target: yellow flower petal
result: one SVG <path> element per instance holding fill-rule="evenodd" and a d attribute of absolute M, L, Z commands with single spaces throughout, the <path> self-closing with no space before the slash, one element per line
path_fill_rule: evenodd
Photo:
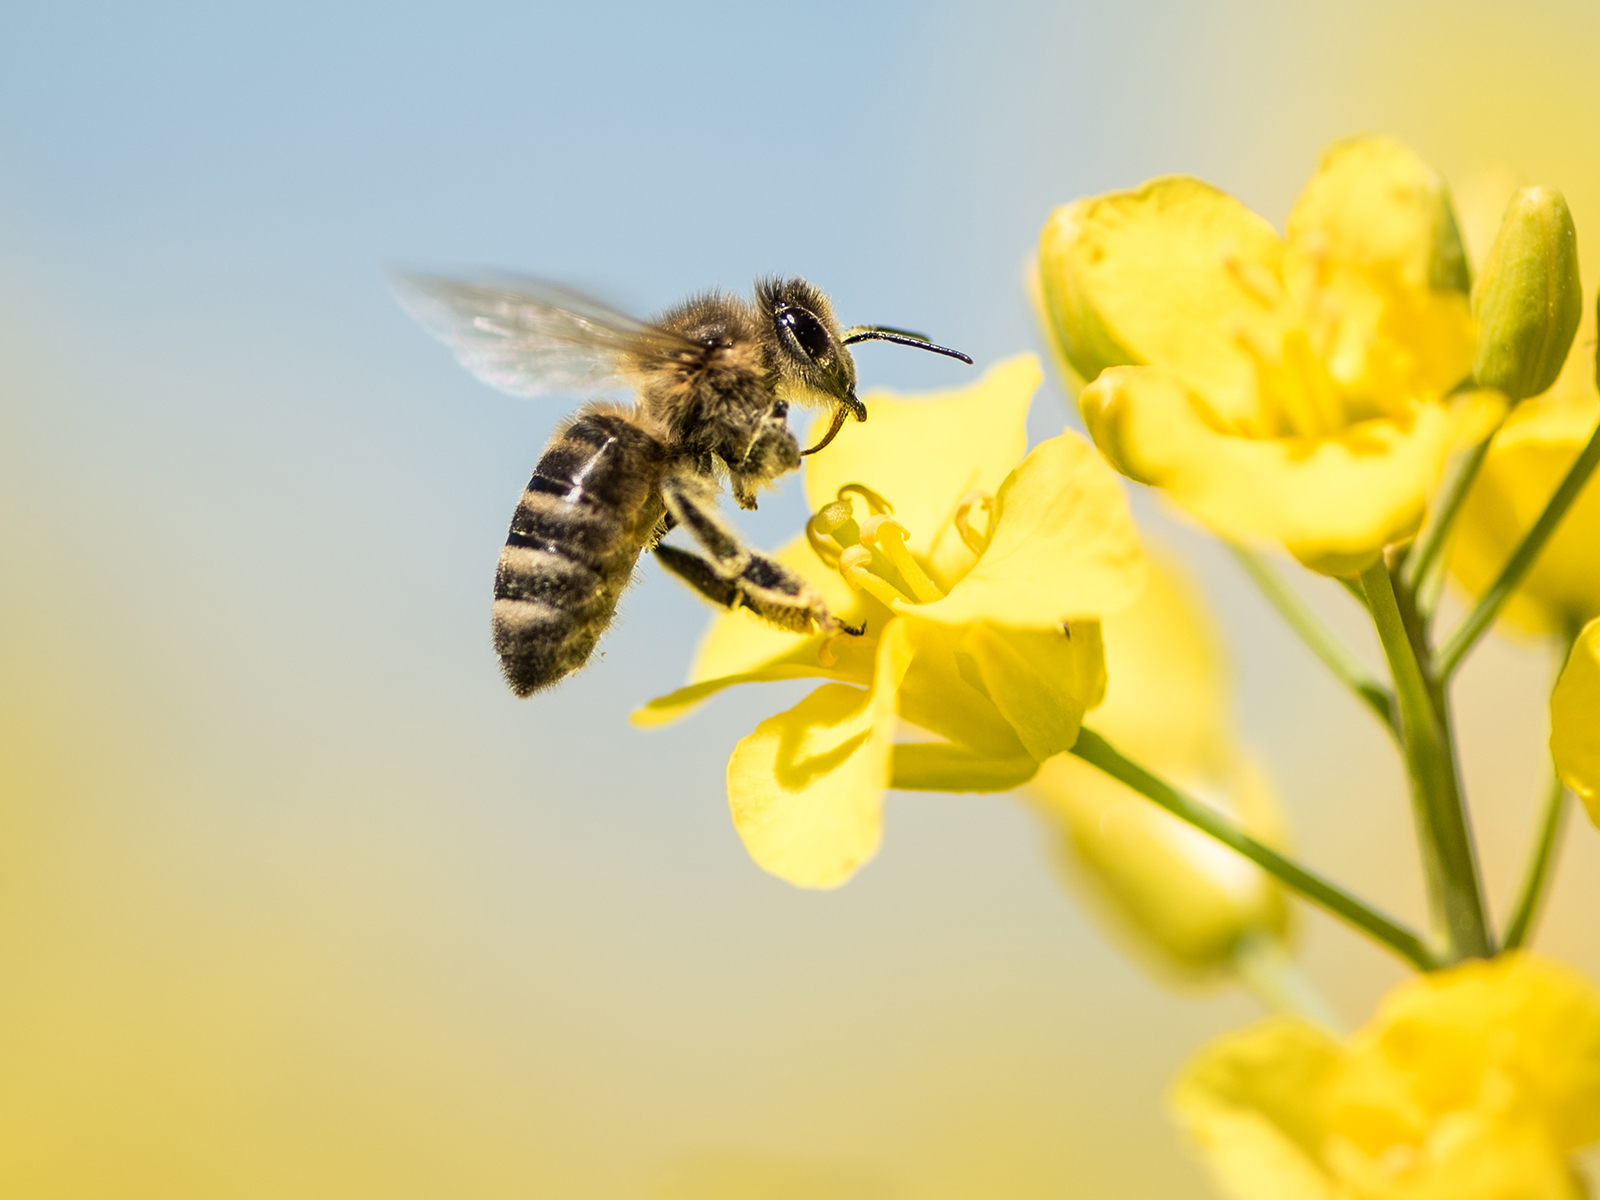
<path fill-rule="evenodd" d="M 1286 232 L 1285 281 L 1307 318 L 1314 346 L 1335 380 L 1354 391 L 1405 398 L 1443 394 L 1470 373 L 1474 349 L 1466 260 L 1447 190 L 1439 176 L 1404 145 L 1388 138 L 1358 137 L 1335 143 L 1323 154 L 1317 171 L 1291 213 Z"/>
<path fill-rule="evenodd" d="M 897 744 L 893 752 L 891 786 L 896 789 L 967 793 L 994 793 L 1008 791 L 1030 780 L 1039 769 L 1039 763 L 1029 754 L 1008 758 L 992 758 L 965 747 L 943 742 Z"/>
<path fill-rule="evenodd" d="M 1501 1075 L 1540 1116 L 1560 1150 L 1568 1153 L 1600 1137 L 1600 996 L 1589 982 L 1566 966 L 1537 956 L 1512 954 L 1488 962 L 1480 960 L 1406 981 L 1385 999 L 1371 1023 L 1351 1041 L 1351 1055 L 1371 1060 L 1367 1070 L 1350 1073 L 1331 1098 L 1335 1108 L 1351 1108 L 1351 1119 L 1363 1119 L 1360 1110 L 1372 1108 L 1374 1088 L 1386 1095 L 1384 1079 L 1420 1113 L 1435 1114 L 1477 1103 L 1487 1074 Z"/>
<path fill-rule="evenodd" d="M 1072 748 L 1085 712 L 1103 696 L 1106 683 L 1105 664 L 1099 626 L 1093 620 L 1073 623 L 1069 633 L 1058 627 L 1046 630 L 1009 629 L 982 622 L 966 627 L 960 643 L 960 655 L 971 661 L 985 691 L 1035 760 L 1042 761 Z"/>
<path fill-rule="evenodd" d="M 752 858 L 766 870 L 798 886 L 825 888 L 841 885 L 876 852 L 882 836 L 882 794 L 890 781 L 893 749 L 895 693 L 910 661 L 910 647 L 902 622 L 892 622 L 880 640 L 874 685 L 870 692 L 840 684 L 824 684 L 794 708 L 766 720 L 736 746 L 728 766 L 728 791 L 734 824 Z"/>
<path fill-rule="evenodd" d="M 716 614 L 702 640 L 686 686 L 653 699 L 631 714 L 630 721 L 637 727 L 654 728 L 687 716 L 709 697 L 726 688 L 740 684 L 809 677 L 870 685 L 874 645 L 862 645 L 846 636 L 835 639 L 827 656 L 821 654 L 824 638 L 814 634 L 798 634 L 774 627 L 743 608 Z M 802 535 L 772 556 L 798 572 L 821 591 L 831 610 L 848 623 L 860 625 L 865 606 L 837 573 L 824 567 Z M 888 620 L 890 613 L 875 603 L 874 625 Z M 832 664 L 823 666 L 825 656 Z"/>
<path fill-rule="evenodd" d="M 1323 1096 L 1341 1064 L 1341 1049 L 1331 1037 L 1299 1020 L 1275 1017 L 1246 1030 L 1218 1038 L 1191 1062 L 1174 1086 L 1170 1101 L 1175 1117 L 1204 1154 L 1224 1193 L 1239 1200 L 1336 1200 L 1333 1182 L 1318 1159 L 1326 1121 Z"/>
<path fill-rule="evenodd" d="M 1500 431 L 1458 516 L 1451 540 L 1450 570 L 1457 581 L 1473 597 L 1486 591 L 1537 518 L 1600 420 L 1600 409 L 1585 381 L 1582 393 L 1531 400 L 1517 407 Z M 1592 477 L 1502 611 L 1503 626 L 1528 634 L 1560 633 L 1600 612 L 1600 480 Z"/>
<path fill-rule="evenodd" d="M 1557 768 L 1564 782 L 1583 799 L 1592 819 L 1600 825 L 1600 619 L 1586 625 L 1575 644 L 1551 697 L 1551 750 Z"/>
<path fill-rule="evenodd" d="M 1365 420 L 1330 438 L 1240 438 L 1217 432 L 1202 418 L 1197 399 L 1171 374 L 1153 366 L 1108 369 L 1080 398 L 1084 419 L 1099 448 L 1129 477 L 1161 488 L 1213 530 L 1233 539 L 1279 541 L 1306 566 L 1327 574 L 1355 575 L 1375 560 L 1385 545 L 1413 536 L 1425 513 L 1425 499 L 1452 450 L 1488 433 L 1504 412 L 1504 402 L 1493 393 L 1471 393 L 1458 398 L 1452 407 L 1426 403 L 1413 408 L 1408 422 Z"/>
<path fill-rule="evenodd" d="M 1508 1103 L 1459 1112 L 1437 1123 L 1419 1145 L 1392 1142 L 1376 1155 L 1367 1155 L 1354 1142 L 1336 1138 L 1325 1154 L 1344 1186 L 1340 1195 L 1373 1200 L 1586 1200 L 1586 1192 L 1566 1158 L 1554 1144 L 1536 1115 L 1518 1106 L 1513 1097 L 1506 1097 Z"/>
<path fill-rule="evenodd" d="M 1053 212 L 1041 235 L 1038 258 L 1045 305 L 1061 348 L 1079 374 L 1090 382 L 1107 366 L 1153 363 L 1170 366 L 1188 385 L 1208 398 L 1223 421 L 1255 415 L 1256 366 L 1240 338 L 1243 333 L 1274 344 L 1281 339 L 1281 296 L 1251 283 L 1277 280 L 1284 246 L 1270 225 L 1227 194 L 1191 177 L 1168 177 L 1150 181 L 1138 189 L 1082 200 Z"/>
<path fill-rule="evenodd" d="M 1080 435 L 1069 432 L 1038 445 L 1006 479 L 997 495 L 990 543 L 973 568 L 953 586 L 943 601 L 902 609 L 928 621 L 957 625 L 986 620 L 1018 628 L 1052 628 L 1069 619 L 1089 618 L 1116 611 L 1134 602 L 1144 585 L 1144 557 L 1120 484 Z"/>
<path fill-rule="evenodd" d="M 982 681 L 973 670 L 964 670 L 959 654 L 963 629 L 915 621 L 896 620 L 896 625 L 905 625 L 914 656 L 901 685 L 897 706 L 901 719 L 975 752 L 979 757 L 1001 761 L 1029 756 L 1014 730 L 982 688 Z"/>
<path fill-rule="evenodd" d="M 829 655 L 833 666 L 823 666 L 819 657 L 822 639 L 813 637 L 783 659 L 767 663 L 754 671 L 721 676 L 691 684 L 650 700 L 630 715 L 630 722 L 638 728 L 656 728 L 673 722 L 690 714 L 710 697 L 730 687 L 745 684 L 804 678 L 821 678 L 862 685 L 871 685 L 875 643 L 841 640 Z"/>
<path fill-rule="evenodd" d="M 1371 1022 L 1342 1048 L 1302 1022 L 1279 1018 L 1218 1040 L 1193 1061 L 1173 1089 L 1174 1108 L 1209 1157 L 1228 1195 L 1244 1198 L 1315 1196 L 1341 1200 L 1579 1200 L 1585 1194 L 1566 1157 L 1600 1134 L 1600 992 L 1559 963 L 1514 954 L 1409 979 L 1388 996 Z"/>
<path fill-rule="evenodd" d="M 953 517 L 960 500 L 972 490 L 995 491 L 1027 450 L 1025 415 L 1043 376 L 1037 358 L 1023 354 L 995 364 L 971 387 L 907 398 L 883 390 L 863 396 L 869 415 L 865 424 L 849 424 L 832 445 L 806 462 L 805 474 L 806 496 L 813 511 L 835 500 L 839 487 L 852 483 L 865 483 L 892 502 L 896 518 L 909 532 L 908 549 L 930 567 L 934 579 L 944 588 L 968 568 L 974 557 L 954 529 Z"/>

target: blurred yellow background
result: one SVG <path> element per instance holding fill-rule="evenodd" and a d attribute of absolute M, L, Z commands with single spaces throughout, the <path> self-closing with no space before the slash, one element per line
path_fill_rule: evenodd
<path fill-rule="evenodd" d="M 722 764 L 753 710 L 732 695 L 665 733 L 629 729 L 626 712 L 683 675 L 706 610 L 647 566 L 598 662 L 555 693 L 519 703 L 500 684 L 487 643 L 489 578 L 515 497 L 561 409 L 502 398 L 466 378 L 388 299 L 384 267 L 519 269 L 588 285 L 643 313 L 709 284 L 743 288 L 756 272 L 802 272 L 829 289 L 845 319 L 918 326 L 988 362 L 1031 341 L 1018 267 L 1052 204 L 1174 170 L 1204 175 L 1280 222 L 1324 141 L 1360 129 L 1397 133 L 1457 182 L 1494 162 L 1568 194 L 1592 293 L 1600 248 L 1600 14 L 1582 3 L 1141 3 L 1129 4 L 738 8 L 285 5 L 236 15 L 183 4 L 13 6 L 0 21 L 0 1195 L 23 1197 L 883 1197 L 1206 1196 L 1162 1110 L 1165 1082 L 1199 1042 L 1260 1012 L 1241 992 L 1169 995 L 1110 945 L 1060 886 L 1030 814 L 1007 798 L 893 796 L 882 856 L 839 893 L 794 892 L 747 862 L 724 811 Z M 1326 679 L 1223 555 L 1142 497 L 1135 504 L 1201 576 L 1234 651 L 1241 728 L 1276 778 L 1302 855 L 1402 916 L 1423 919 L 1401 778 L 1377 726 Z M 1544 783 L 1546 650 L 1492 642 L 1463 676 L 1460 724 L 1489 887 L 1503 913 Z M 1575 819 L 1541 945 L 1600 977 L 1600 837 Z M 1302 939 L 1309 972 L 1356 1024 L 1399 966 L 1315 914 Z M 869 347 L 858 357 L 865 384 L 949 385 L 950 366 Z M 745 526 L 776 545 L 804 516 L 792 485 Z M 1344 597 L 1330 585 L 1313 597 L 1377 661 Z M 1057 428 L 1067 409 L 1048 393 L 1035 404 L 1035 432 Z"/>

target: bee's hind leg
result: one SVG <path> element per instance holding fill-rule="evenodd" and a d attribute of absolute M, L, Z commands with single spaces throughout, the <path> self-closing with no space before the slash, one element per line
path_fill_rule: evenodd
<path fill-rule="evenodd" d="M 661 487 L 670 518 L 687 529 L 706 553 L 706 557 L 663 544 L 653 550 L 661 564 L 715 604 L 728 609 L 744 607 L 776 626 L 800 633 L 810 632 L 815 627 L 830 633 L 840 627 L 819 592 L 798 573 L 774 559 L 749 548 L 715 509 L 715 494 L 694 478 L 669 477 Z"/>

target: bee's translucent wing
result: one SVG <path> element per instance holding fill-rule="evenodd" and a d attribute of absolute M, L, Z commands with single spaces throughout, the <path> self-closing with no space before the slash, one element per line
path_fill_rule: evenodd
<path fill-rule="evenodd" d="M 580 394 L 617 385 L 626 360 L 696 349 L 687 339 L 626 315 L 577 292 L 536 280 L 518 279 L 478 283 L 410 275 L 394 277 L 396 295 L 407 312 L 451 348 L 460 362 L 476 377 L 502 391 L 515 395 Z"/>

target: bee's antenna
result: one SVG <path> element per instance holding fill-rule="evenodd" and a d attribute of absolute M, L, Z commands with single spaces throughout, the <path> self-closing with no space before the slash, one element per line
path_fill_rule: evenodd
<path fill-rule="evenodd" d="M 843 332 L 842 341 L 847 345 L 869 340 L 879 340 L 922 349 L 957 359 L 969 365 L 973 363 L 972 359 L 964 353 L 935 344 L 923 334 L 891 327 L 871 325 L 853 326 Z"/>

